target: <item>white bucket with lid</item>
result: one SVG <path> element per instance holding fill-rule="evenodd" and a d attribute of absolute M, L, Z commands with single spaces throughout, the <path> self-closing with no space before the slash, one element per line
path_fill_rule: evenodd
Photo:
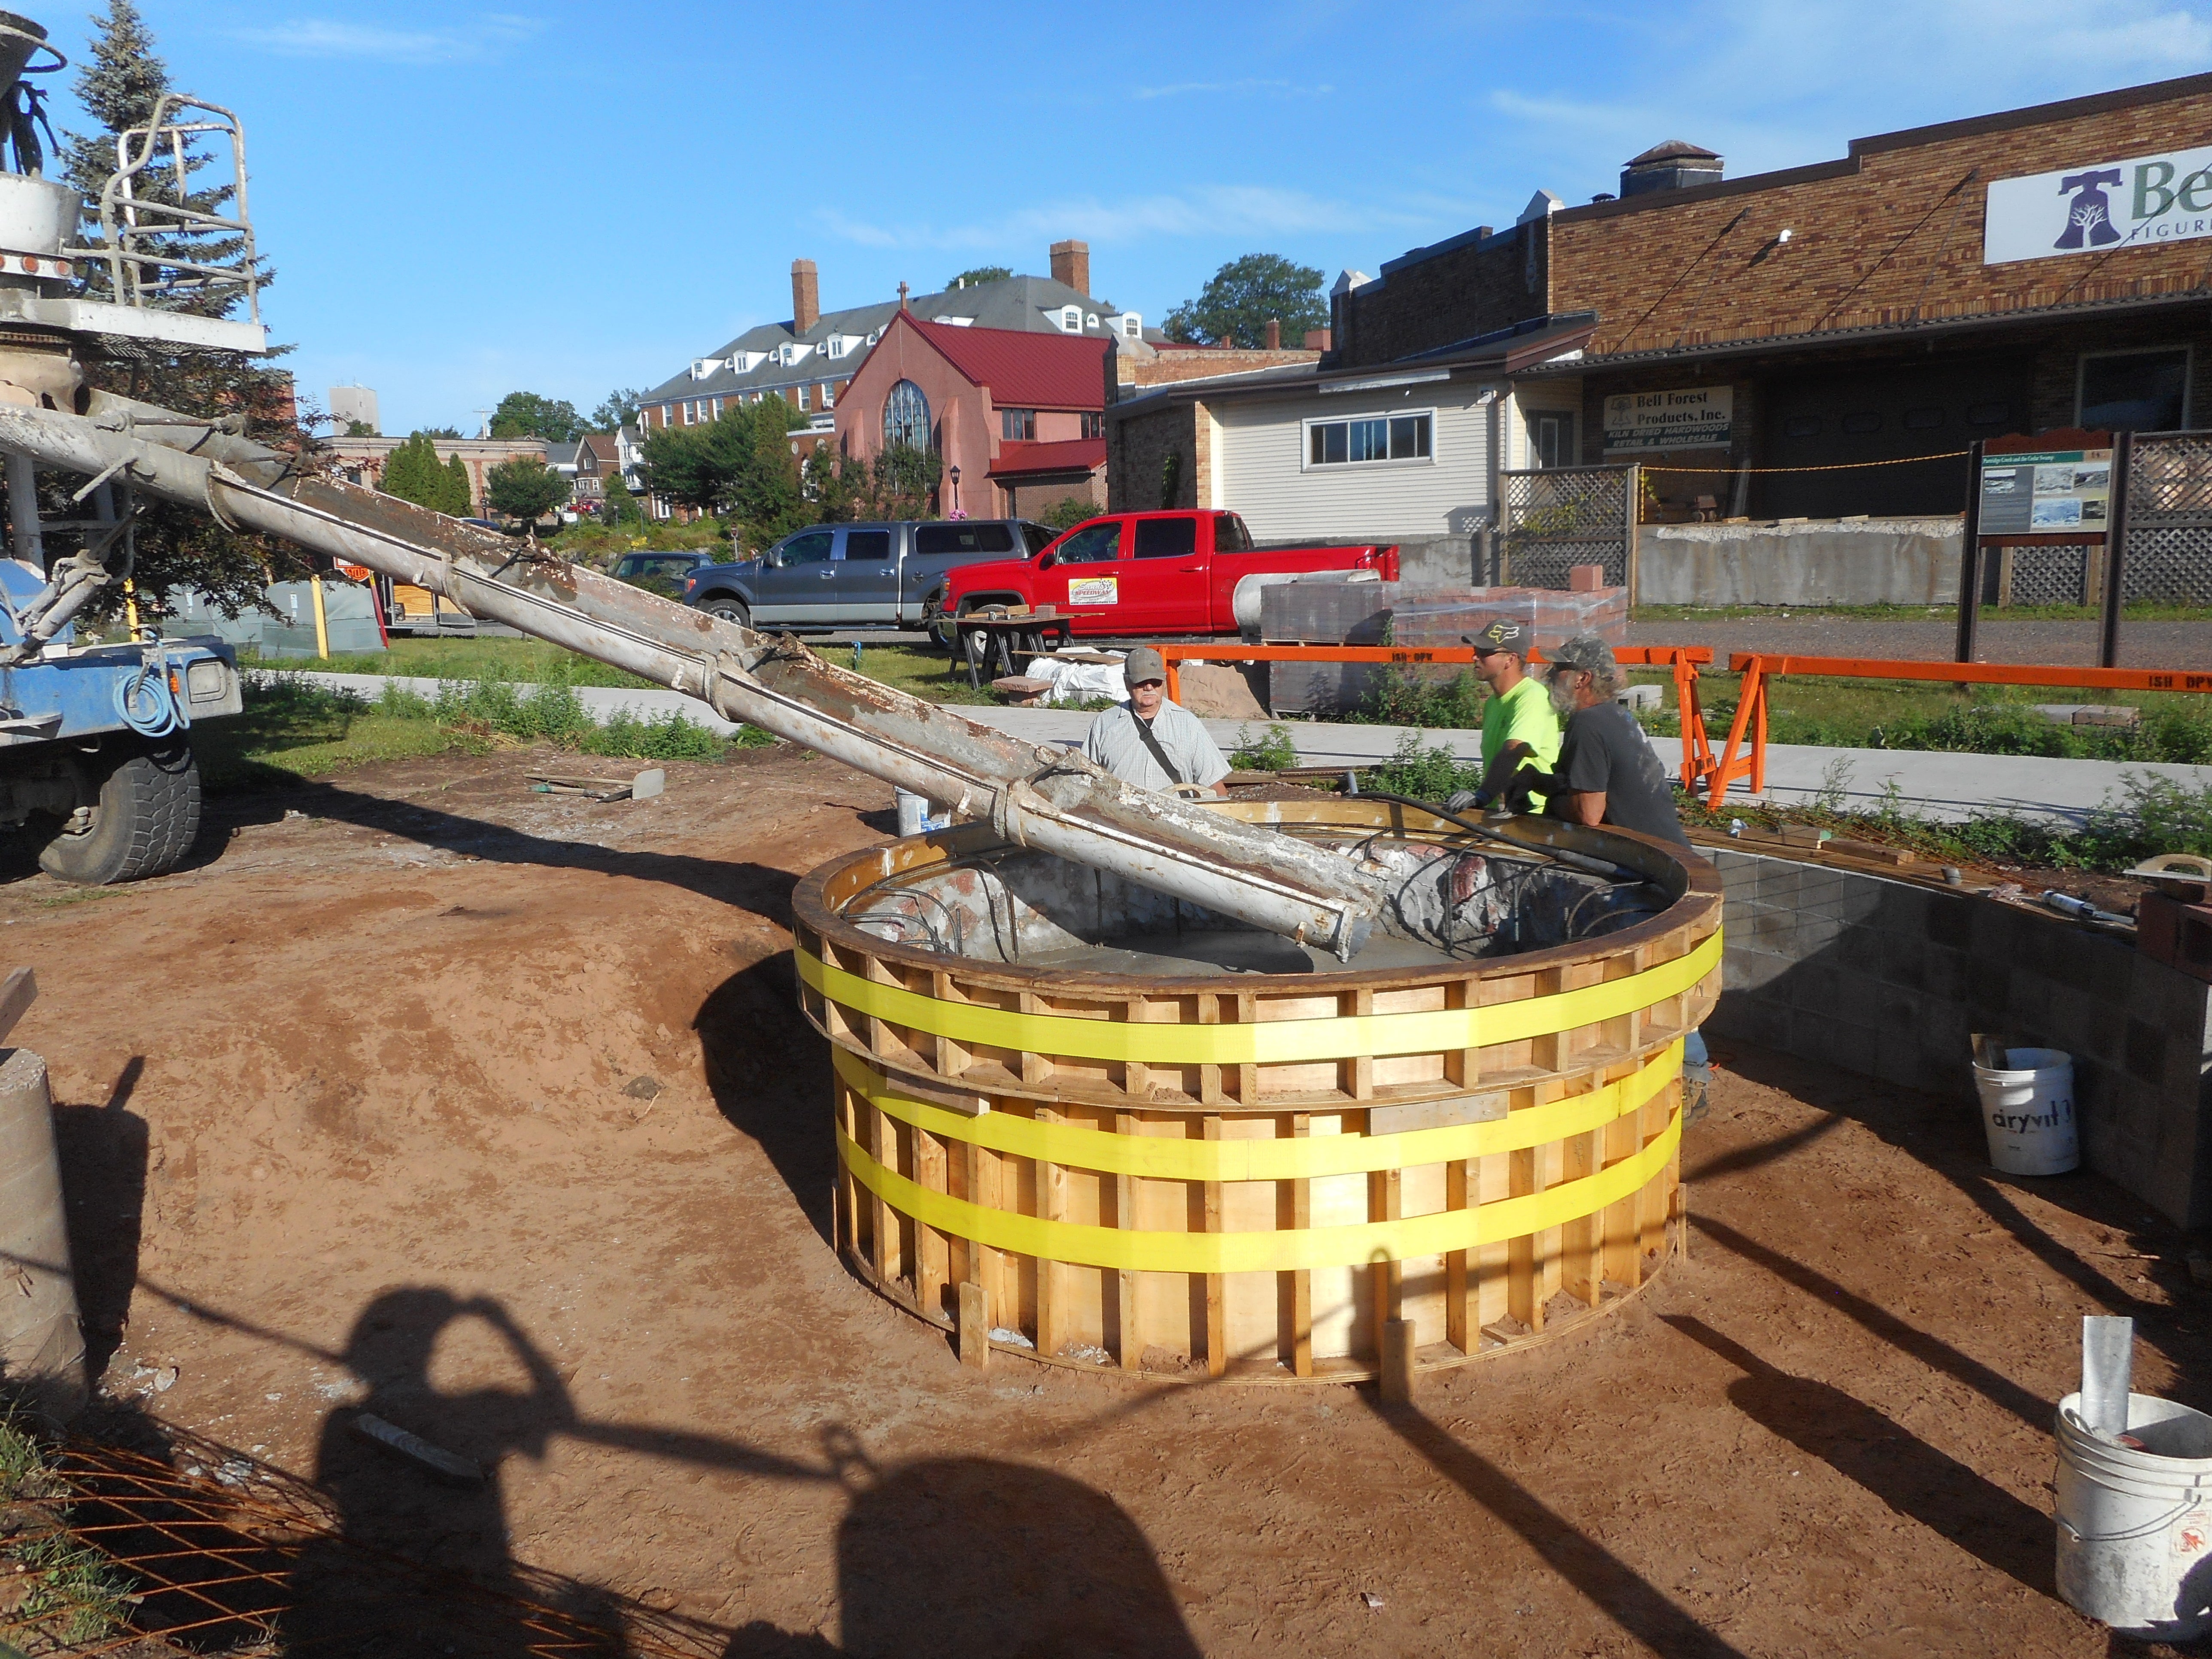
<path fill-rule="evenodd" d="M 1973 1069 L 1992 1164 L 2003 1173 L 2027 1176 L 2053 1175 L 2074 1170 L 2080 1163 L 2071 1054 L 2055 1049 L 2016 1048 L 2005 1050 L 2006 1068 L 1995 1070 L 1976 1063 Z"/>
<path fill-rule="evenodd" d="M 2077 1610 L 2126 1634 L 2172 1641 L 2186 1640 L 2212 1628 L 2212 1418 L 2173 1401 L 2130 1393 L 2126 1433 L 2141 1443 L 2141 1450 L 2098 1437 L 2082 1422 L 2079 1393 L 2063 1399 L 2057 1416 L 2057 1584 L 2062 1596 Z"/>
<path fill-rule="evenodd" d="M 894 786 L 898 835 L 902 838 L 946 828 L 951 822 L 951 811 L 939 803 Z"/>

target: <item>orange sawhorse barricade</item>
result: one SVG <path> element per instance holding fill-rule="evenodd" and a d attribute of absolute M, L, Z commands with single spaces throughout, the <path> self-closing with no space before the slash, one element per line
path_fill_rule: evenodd
<path fill-rule="evenodd" d="M 1747 780 L 1753 794 L 1763 793 L 1765 786 L 1768 684 L 1772 678 L 1787 674 L 1930 682 L 2062 687 L 2069 689 L 2212 692 L 2212 672 L 2200 672 L 1837 658 L 1751 653 L 1733 654 L 1729 669 L 1743 677 L 1730 732 L 1719 754 L 1698 775 L 1711 810 L 1718 810 L 1731 781 Z M 1689 787 L 1686 738 L 1685 787 Z"/>
<path fill-rule="evenodd" d="M 1180 665 L 1188 660 L 1213 661 L 1372 663 L 1401 666 L 1471 665 L 1475 654 L 1472 647 L 1316 645 L 1255 645 L 1211 642 L 1200 644 L 1172 644 L 1158 647 L 1166 665 L 1168 697 L 1181 702 Z M 1694 793 L 1719 765 L 1708 739 L 1698 684 L 1698 667 L 1713 662 L 1711 649 L 1696 647 L 1613 647 L 1614 658 L 1621 665 L 1669 668 L 1677 692 L 1682 741 L 1681 787 Z M 1543 662 L 1541 653 L 1532 653 L 1531 662 Z"/>

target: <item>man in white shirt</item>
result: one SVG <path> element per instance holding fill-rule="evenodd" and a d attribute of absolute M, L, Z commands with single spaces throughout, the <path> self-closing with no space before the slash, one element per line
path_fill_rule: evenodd
<path fill-rule="evenodd" d="M 1141 647 L 1129 652 L 1123 667 L 1130 700 L 1097 715 L 1085 742 L 1085 756 L 1117 777 L 1146 788 L 1169 792 L 1181 786 L 1194 786 L 1208 795 L 1226 795 L 1222 781 L 1231 769 L 1199 719 L 1166 697 L 1164 662 L 1156 649 Z"/>

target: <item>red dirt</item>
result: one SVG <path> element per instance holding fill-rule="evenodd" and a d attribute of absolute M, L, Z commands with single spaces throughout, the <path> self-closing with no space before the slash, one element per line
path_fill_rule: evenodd
<path fill-rule="evenodd" d="M 223 802 L 202 866 L 161 881 L 88 896 L 29 875 L 0 892 L 11 962 L 35 966 L 43 993 L 17 1038 L 49 1059 L 61 1111 L 86 1308 L 112 1395 L 322 1485 L 356 1535 L 542 1595 L 564 1577 L 710 1623 L 723 1654 L 2106 1654 L 2108 1638 L 2053 1595 L 2051 1412 L 2074 1379 L 2081 1314 L 2128 1311 L 2139 1320 L 2138 1387 L 2207 1405 L 2209 1294 L 2191 1287 L 2174 1231 L 2094 1176 L 2025 1182 L 1990 1175 L 1966 1110 L 1752 1050 L 1721 1054 L 1711 1118 L 1687 1133 L 1691 1254 L 1638 1303 L 1528 1353 L 1422 1378 L 1414 1411 L 1384 1413 L 1369 1391 L 1134 1384 L 997 1358 L 985 1376 L 960 1370 L 942 1337 L 870 1294 L 824 1243 L 831 1161 L 823 1048 L 793 1008 L 787 896 L 805 870 L 890 832 L 890 790 L 827 762 L 777 750 L 671 772 L 660 800 L 599 805 L 526 793 L 529 755 L 376 766 L 330 786 Z M 343 1431 L 356 1403 L 495 1470 L 482 1492 L 441 1487 Z M 388 1638 L 380 1655 L 448 1652 L 435 1631 Z"/>

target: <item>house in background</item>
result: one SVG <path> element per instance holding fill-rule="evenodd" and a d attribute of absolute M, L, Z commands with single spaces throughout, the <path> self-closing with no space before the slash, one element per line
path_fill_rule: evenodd
<path fill-rule="evenodd" d="M 870 459 L 891 443 L 936 449 L 946 465 L 935 511 L 978 517 L 1035 516 L 1071 496 L 1104 507 L 1104 367 L 1110 340 L 1106 333 L 1024 331 L 927 321 L 906 311 L 895 311 L 875 344 L 858 365 L 836 413 L 837 450 L 848 457 Z"/>
<path fill-rule="evenodd" d="M 501 464 L 518 458 L 546 462 L 550 446 L 536 438 L 496 439 L 450 439 L 441 437 L 433 439 L 434 450 L 441 464 L 458 455 L 470 480 L 472 514 L 484 514 L 488 473 Z M 356 484 L 378 489 L 387 459 L 407 439 L 382 435 L 357 437 L 337 436 L 319 441 L 318 451 L 336 459 L 341 477 Z"/>

